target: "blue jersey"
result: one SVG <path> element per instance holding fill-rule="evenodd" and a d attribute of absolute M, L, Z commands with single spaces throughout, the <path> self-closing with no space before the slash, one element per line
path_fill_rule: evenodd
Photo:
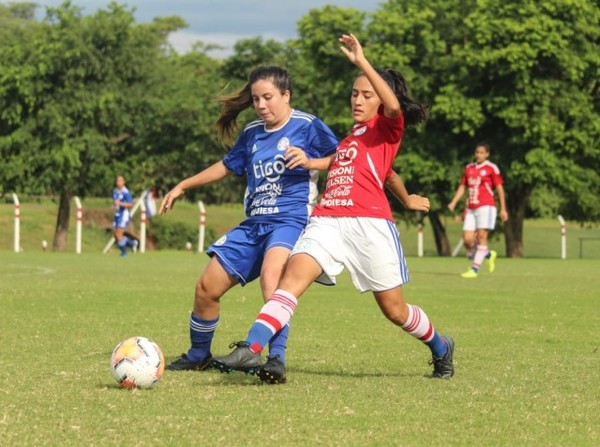
<path fill-rule="evenodd" d="M 295 221 L 304 225 L 307 221 L 318 196 L 317 184 L 318 171 L 308 171 L 303 168 L 286 169 L 284 155 L 287 148 L 293 146 L 303 149 L 309 158 L 320 158 L 333 154 L 337 147 L 338 141 L 332 131 L 319 119 L 312 115 L 297 110 L 293 110 L 287 123 L 277 130 L 266 130 L 264 121 L 258 120 L 247 125 L 230 151 L 223 160 L 226 167 L 238 176 L 247 175 L 247 187 L 244 201 L 247 218 L 255 222 Z"/>
<path fill-rule="evenodd" d="M 123 187 L 122 191 L 117 188 L 113 189 L 113 201 L 117 201 L 129 203 L 133 203 L 132 197 L 127 187 Z M 129 215 L 129 209 L 122 206 L 117 206 L 119 207 L 115 207 L 115 219 L 120 217 L 124 214 Z"/>

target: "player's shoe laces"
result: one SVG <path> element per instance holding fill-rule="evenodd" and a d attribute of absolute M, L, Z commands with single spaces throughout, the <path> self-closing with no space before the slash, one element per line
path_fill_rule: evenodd
<path fill-rule="evenodd" d="M 278 354 L 273 357 L 268 357 L 266 362 L 259 370 L 257 374 L 261 381 L 266 382 L 270 384 L 282 384 L 286 382 L 285 371 L 285 366 L 280 360 Z"/>
<path fill-rule="evenodd" d="M 495 269 L 495 263 L 497 256 L 497 252 L 494 250 L 490 250 L 490 257 L 488 260 L 488 269 L 490 273 L 493 273 Z"/>
<path fill-rule="evenodd" d="M 433 364 L 434 370 L 433 368 L 432 378 L 451 378 L 454 374 L 453 355 L 454 347 L 454 343 L 453 339 L 449 336 L 444 336 L 442 337 L 448 348 L 447 353 L 443 357 L 439 358 L 433 356 L 429 363 L 430 365 Z"/>
<path fill-rule="evenodd" d="M 213 366 L 223 372 L 229 373 L 233 371 L 241 371 L 253 375 L 259 371 L 261 367 L 261 355 L 250 351 L 248 342 L 242 341 L 230 343 L 229 348 L 237 347 L 227 356 L 215 357 L 212 362 Z"/>
<path fill-rule="evenodd" d="M 477 278 L 478 274 L 479 273 L 475 271 L 471 268 L 465 272 L 461 274 L 461 277 L 469 279 Z"/>
<path fill-rule="evenodd" d="M 213 356 L 209 355 L 202 360 L 198 361 L 193 361 L 188 358 L 187 354 L 183 353 L 180 357 L 169 364 L 166 367 L 167 370 L 176 371 L 190 370 L 191 371 L 202 371 L 207 370 L 212 368 L 212 357 Z"/>

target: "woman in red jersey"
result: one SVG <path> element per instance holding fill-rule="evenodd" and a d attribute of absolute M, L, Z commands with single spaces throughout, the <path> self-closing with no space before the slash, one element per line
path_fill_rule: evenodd
<path fill-rule="evenodd" d="M 343 54 L 361 71 L 354 83 L 351 96 L 352 112 L 355 124 L 349 135 L 340 142 L 335 155 L 326 158 L 309 160 L 300 153 L 293 161 L 306 169 L 329 169 L 325 190 L 303 234 L 296 244 L 278 288 L 261 310 L 245 341 L 233 343 L 237 348 L 229 355 L 213 359 L 213 364 L 223 372 L 240 371 L 257 374 L 264 381 L 270 381 L 269 372 L 260 368 L 260 353 L 270 338 L 289 322 L 299 298 L 313 281 L 332 285 L 344 267 L 348 268 L 356 288 L 362 292 L 372 292 L 381 310 L 390 321 L 426 344 L 432 352 L 433 378 L 449 378 L 454 374 L 453 358 L 454 342 L 450 337 L 438 335 L 426 314 L 419 307 L 405 303 L 402 286 L 409 278 L 401 243 L 393 220 L 389 203 L 384 193 L 384 184 L 392 172 L 392 165 L 399 149 L 405 126 L 417 125 L 427 117 L 427 108 L 410 97 L 405 80 L 398 71 L 374 69 L 365 57 L 358 39 L 352 34 L 340 36 Z M 408 208 L 416 208 L 427 199 L 411 195 Z"/>
<path fill-rule="evenodd" d="M 469 258 L 473 260 L 472 267 L 460 275 L 464 278 L 472 279 L 478 276 L 479 269 L 484 260 L 488 258 L 488 265 L 490 273 L 495 270 L 496 251 L 488 249 L 488 234 L 494 229 L 497 213 L 493 189 L 497 192 L 500 205 L 500 216 L 502 221 L 507 222 L 508 214 L 506 210 L 505 193 L 503 187 L 503 180 L 498 166 L 488 160 L 490 153 L 489 145 L 481 143 L 476 146 L 475 153 L 475 162 L 468 164 L 461 179 L 461 183 L 448 207 L 452 212 L 468 187 L 467 207 L 465 213 L 463 227 L 463 241 Z"/>

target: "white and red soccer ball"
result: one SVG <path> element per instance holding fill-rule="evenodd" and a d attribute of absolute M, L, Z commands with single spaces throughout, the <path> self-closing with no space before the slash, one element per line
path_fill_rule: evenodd
<path fill-rule="evenodd" d="M 165 365 L 163 353 L 157 344 L 145 337 L 135 336 L 127 339 L 118 344 L 113 351 L 111 357 L 111 372 L 121 387 L 128 388 L 151 388 L 154 384 L 158 382 L 163 374 Z"/>

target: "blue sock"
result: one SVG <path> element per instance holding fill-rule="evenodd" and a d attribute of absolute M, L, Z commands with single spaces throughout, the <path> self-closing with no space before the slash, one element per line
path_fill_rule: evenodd
<path fill-rule="evenodd" d="M 287 345 L 287 341 L 289 334 L 290 326 L 288 322 L 279 332 L 272 336 L 269 342 L 269 357 L 272 358 L 278 355 L 281 362 L 285 364 L 285 356 Z"/>
<path fill-rule="evenodd" d="M 485 259 L 489 259 L 491 256 L 491 251 L 488 251 L 487 256 L 486 254 Z"/>
<path fill-rule="evenodd" d="M 432 339 L 428 342 L 426 344 L 430 349 L 432 353 L 436 358 L 440 358 L 444 356 L 448 351 L 448 347 L 444 341 L 439 335 L 436 330 Z"/>
<path fill-rule="evenodd" d="M 121 252 L 121 256 L 127 256 L 126 242 L 127 242 L 126 237 L 124 237 L 120 240 L 119 240 L 117 244 Z"/>
<path fill-rule="evenodd" d="M 190 333 L 191 347 L 187 354 L 188 359 L 194 362 L 201 361 L 211 354 L 210 350 L 213 337 L 219 322 L 219 317 L 213 320 L 205 320 L 197 316 L 192 311 L 189 324 L 190 326 Z"/>
<path fill-rule="evenodd" d="M 274 335 L 271 330 L 261 323 L 255 322 L 252 326 L 248 334 L 246 341 L 250 346 L 250 349 L 254 352 L 261 352 L 264 347 Z"/>

